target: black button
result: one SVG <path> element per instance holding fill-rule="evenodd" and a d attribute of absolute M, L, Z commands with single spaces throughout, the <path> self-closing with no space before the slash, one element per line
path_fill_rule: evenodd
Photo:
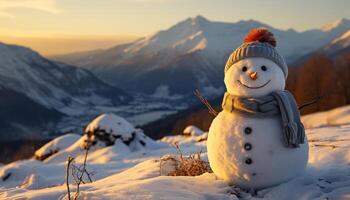
<path fill-rule="evenodd" d="M 244 130 L 245 134 L 251 134 L 252 130 L 250 127 L 246 127 Z"/>
<path fill-rule="evenodd" d="M 252 176 L 256 176 L 257 174 L 256 173 L 252 173 Z"/>
<path fill-rule="evenodd" d="M 252 145 L 249 143 L 245 143 L 244 145 L 244 149 L 248 151 L 252 149 Z"/>
<path fill-rule="evenodd" d="M 253 163 L 252 159 L 250 158 L 246 158 L 245 163 L 249 165 Z"/>

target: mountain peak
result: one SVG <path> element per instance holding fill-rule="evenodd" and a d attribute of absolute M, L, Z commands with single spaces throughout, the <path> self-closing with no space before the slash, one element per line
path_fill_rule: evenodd
<path fill-rule="evenodd" d="M 192 18 L 191 17 L 192 21 L 199 22 L 209 22 L 209 20 L 203 16 L 201 15 L 196 15 L 198 16 Z"/>
<path fill-rule="evenodd" d="M 320 29 L 325 32 L 327 31 L 330 31 L 334 29 L 338 28 L 342 26 L 350 26 L 350 20 L 345 18 L 340 18 L 332 22 L 327 24 Z"/>
<path fill-rule="evenodd" d="M 178 25 L 193 26 L 205 24 L 210 22 L 210 20 L 209 20 L 203 16 L 202 15 L 198 15 L 194 17 L 190 17 L 182 21 L 181 21 L 173 26 L 171 27 L 176 27 Z"/>

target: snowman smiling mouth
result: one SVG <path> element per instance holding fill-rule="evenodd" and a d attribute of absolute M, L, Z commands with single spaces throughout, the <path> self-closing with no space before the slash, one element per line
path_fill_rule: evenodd
<path fill-rule="evenodd" d="M 245 87 L 251 89 L 258 89 L 263 87 L 267 85 L 271 80 L 268 81 L 264 84 L 260 86 L 249 86 L 244 84 L 239 80 L 237 80 L 238 82 L 239 83 Z"/>

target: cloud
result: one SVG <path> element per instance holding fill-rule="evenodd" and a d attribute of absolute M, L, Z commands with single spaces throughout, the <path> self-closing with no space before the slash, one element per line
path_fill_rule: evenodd
<path fill-rule="evenodd" d="M 23 8 L 41 11 L 53 14 L 56 14 L 60 12 L 58 8 L 55 0 L 0 0 L 0 16 L 11 18 L 15 17 L 15 16 L 11 10 L 11 9 L 18 8 Z"/>

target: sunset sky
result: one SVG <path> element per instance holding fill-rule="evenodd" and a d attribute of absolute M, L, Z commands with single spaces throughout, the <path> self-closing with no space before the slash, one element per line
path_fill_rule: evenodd
<path fill-rule="evenodd" d="M 0 0 L 0 41 L 25 45 L 29 46 L 47 55 L 57 54 L 92 49 L 110 47 L 121 42 L 130 41 L 138 37 L 149 35 L 161 29 L 165 29 L 174 24 L 189 17 L 193 17 L 199 14 L 204 16 L 213 21 L 221 21 L 234 22 L 244 19 L 255 19 L 281 29 L 293 28 L 300 31 L 307 29 L 320 27 L 339 18 L 350 18 L 350 0 L 321 0 L 315 1 L 295 0 L 291 1 L 283 0 L 248 0 L 244 1 L 228 0 Z"/>

